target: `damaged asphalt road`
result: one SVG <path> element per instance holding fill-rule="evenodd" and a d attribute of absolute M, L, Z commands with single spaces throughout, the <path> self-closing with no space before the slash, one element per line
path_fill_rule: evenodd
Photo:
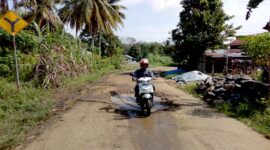
<path fill-rule="evenodd" d="M 135 83 L 131 81 L 131 77 L 126 73 L 123 74 L 111 75 L 103 81 L 93 86 L 89 85 L 76 97 L 77 103 L 68 111 L 62 115 L 60 119 L 52 123 L 44 130 L 31 142 L 26 143 L 18 147 L 19 150 L 69 150 L 109 149 L 136 150 L 173 150 L 177 149 L 184 150 L 230 150 L 234 149 L 241 150 L 270 150 L 270 142 L 262 136 L 238 121 L 216 112 L 207 107 L 205 103 L 187 94 L 171 85 L 164 80 L 160 78 L 154 82 L 157 90 L 157 97 L 160 97 L 156 104 L 160 105 L 153 113 L 150 117 L 145 118 L 136 114 L 136 110 L 122 110 L 112 98 L 118 96 L 131 97 Z M 129 107 L 137 107 L 131 102 Z"/>

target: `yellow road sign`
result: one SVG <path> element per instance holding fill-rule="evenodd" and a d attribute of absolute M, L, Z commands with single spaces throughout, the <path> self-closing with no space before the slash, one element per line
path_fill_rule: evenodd
<path fill-rule="evenodd" d="M 25 28 L 25 27 L 29 24 L 15 13 L 15 12 L 10 11 L 4 15 L 0 20 L 0 27 L 7 31 L 10 34 L 14 36 L 15 35 L 21 30 Z"/>

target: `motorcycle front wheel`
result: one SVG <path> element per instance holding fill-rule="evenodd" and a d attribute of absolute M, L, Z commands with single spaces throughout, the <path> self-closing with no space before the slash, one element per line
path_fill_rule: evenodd
<path fill-rule="evenodd" d="M 141 110 L 143 114 L 143 115 L 148 116 L 152 115 L 151 114 L 151 108 L 148 100 L 146 99 L 144 99 L 141 105 Z"/>

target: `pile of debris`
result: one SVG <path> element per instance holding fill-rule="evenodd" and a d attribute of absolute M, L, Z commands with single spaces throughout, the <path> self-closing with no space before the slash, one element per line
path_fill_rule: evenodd
<path fill-rule="evenodd" d="M 199 84 L 196 90 L 196 92 L 203 95 L 203 97 L 207 102 L 212 103 L 221 103 L 225 101 L 227 101 L 233 104 L 238 104 L 239 102 L 254 101 L 254 102 L 262 98 L 266 98 L 269 99 L 270 97 L 270 86 L 269 84 L 265 84 L 254 80 L 250 77 L 246 75 L 235 75 L 237 76 L 230 75 L 225 76 L 227 77 L 214 77 L 206 79 L 205 81 Z"/>

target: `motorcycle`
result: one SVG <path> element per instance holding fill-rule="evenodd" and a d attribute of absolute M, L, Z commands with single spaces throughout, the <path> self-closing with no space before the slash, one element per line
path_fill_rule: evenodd
<path fill-rule="evenodd" d="M 150 80 L 154 79 L 150 77 L 144 77 L 137 79 L 137 83 L 139 88 L 139 96 L 137 97 L 138 103 L 139 104 L 141 108 L 141 112 L 146 115 L 149 116 L 151 115 L 151 108 L 153 107 L 154 93 L 154 87 Z"/>

